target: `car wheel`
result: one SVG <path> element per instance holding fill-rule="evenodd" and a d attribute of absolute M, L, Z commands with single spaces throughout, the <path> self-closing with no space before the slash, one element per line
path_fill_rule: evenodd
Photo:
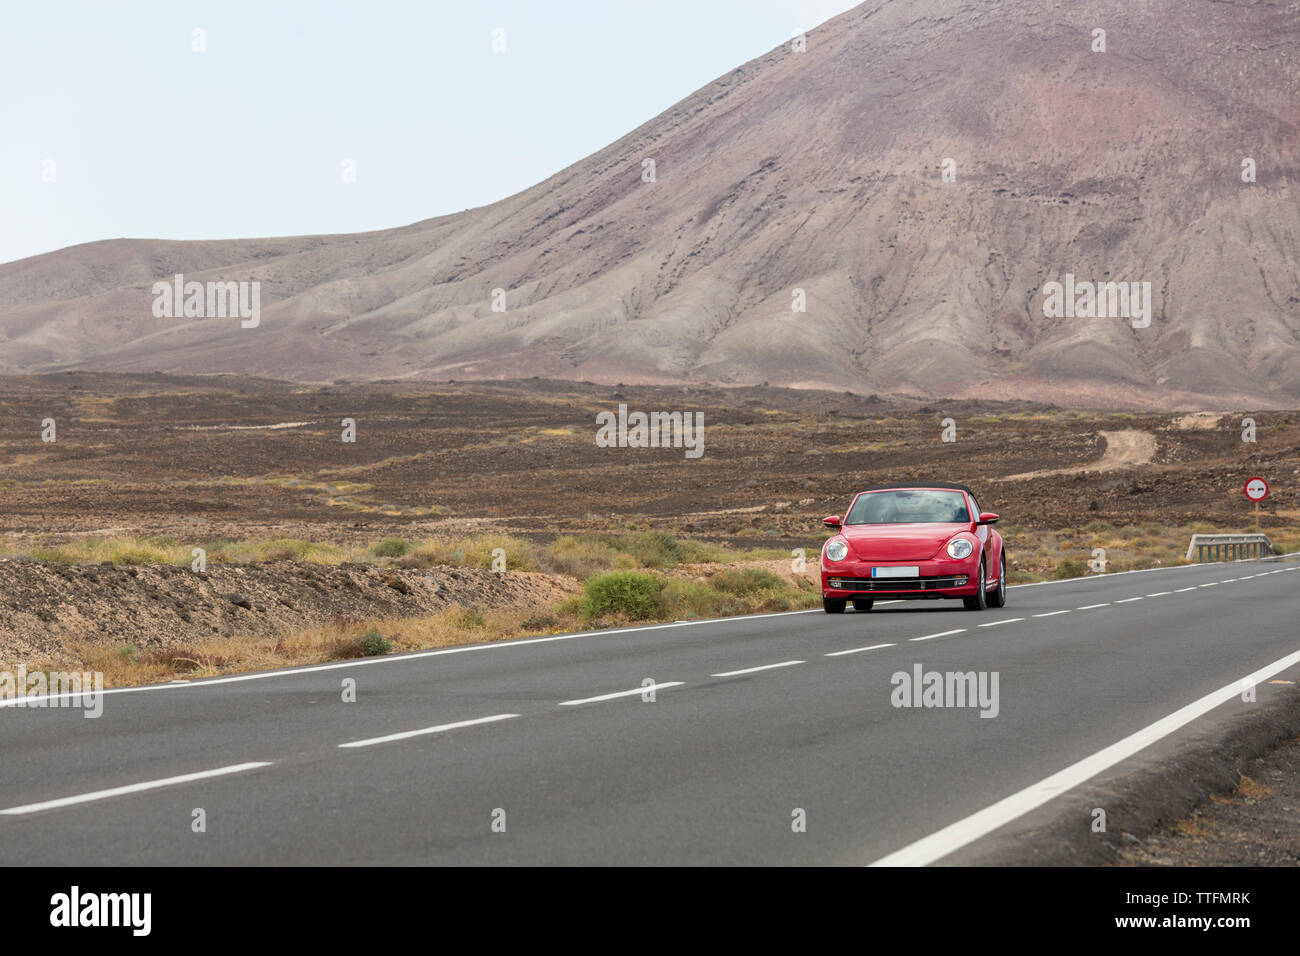
<path fill-rule="evenodd" d="M 997 587 L 988 598 L 987 602 L 989 607 L 996 608 L 1001 608 L 1006 606 L 1006 570 L 1005 553 L 1002 554 L 1000 563 L 999 582 Z"/>
<path fill-rule="evenodd" d="M 872 608 L 874 603 L 874 599 L 854 599 L 852 603 L 855 610 L 861 612 L 870 611 Z"/>
<path fill-rule="evenodd" d="M 829 614 L 841 614 L 845 612 L 847 599 L 835 599 L 823 597 L 823 604 L 824 611 Z"/>
<path fill-rule="evenodd" d="M 986 569 L 984 559 L 980 559 L 977 590 L 974 596 L 962 599 L 966 610 L 984 610 L 988 605 L 986 586 Z"/>

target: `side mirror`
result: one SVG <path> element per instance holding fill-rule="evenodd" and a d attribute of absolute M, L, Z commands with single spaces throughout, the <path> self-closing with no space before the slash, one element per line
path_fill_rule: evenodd
<path fill-rule="evenodd" d="M 979 516 L 978 525 L 990 525 L 997 522 L 1001 519 L 998 514 L 989 512 L 981 512 Z"/>
<path fill-rule="evenodd" d="M 842 523 L 840 516 L 829 516 L 824 518 L 822 522 L 826 527 L 833 529 L 839 529 Z"/>

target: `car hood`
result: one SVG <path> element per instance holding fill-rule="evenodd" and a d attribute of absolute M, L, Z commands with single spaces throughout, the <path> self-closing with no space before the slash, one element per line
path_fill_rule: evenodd
<path fill-rule="evenodd" d="M 851 525 L 843 527 L 841 533 L 848 543 L 852 554 L 860 560 L 894 561 L 927 560 L 936 556 L 952 536 L 960 532 L 969 530 L 969 525 L 964 523 L 927 523 L 914 523 L 863 525 Z"/>

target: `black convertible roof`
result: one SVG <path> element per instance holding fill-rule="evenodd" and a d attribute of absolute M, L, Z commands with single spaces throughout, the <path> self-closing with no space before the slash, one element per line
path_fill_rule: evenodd
<path fill-rule="evenodd" d="M 932 488 L 958 490 L 963 491 L 974 497 L 974 493 L 967 485 L 941 482 L 915 481 L 904 483 L 897 483 L 874 486 L 863 489 L 861 493 L 883 490 Z"/>

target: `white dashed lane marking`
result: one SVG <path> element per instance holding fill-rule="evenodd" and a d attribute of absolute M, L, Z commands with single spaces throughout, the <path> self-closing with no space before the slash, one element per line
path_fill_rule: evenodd
<path fill-rule="evenodd" d="M 922 641 L 949 636 L 965 632 L 967 628 L 962 628 L 914 638 L 909 640 L 913 642 Z"/>
<path fill-rule="evenodd" d="M 422 736 L 519 717 L 519 714 L 500 714 L 487 717 L 445 724 L 409 731 L 402 732 L 340 744 L 340 749 L 357 748 L 392 742 Z"/>
<path fill-rule="evenodd" d="M 891 643 L 885 643 L 844 650 L 825 654 L 824 656 L 831 657 L 843 656 L 878 649 L 892 647 L 897 645 Z"/>
<path fill-rule="evenodd" d="M 684 682 L 669 682 L 649 684 L 628 690 L 586 698 L 560 702 L 558 706 L 575 706 L 588 703 L 600 702 L 644 694 L 649 691 L 654 691 L 674 687 L 683 686 Z"/>
<path fill-rule="evenodd" d="M 805 661 L 799 660 L 792 660 L 773 664 L 753 667 L 739 670 L 717 673 L 709 675 L 716 678 L 720 678 L 745 675 L 774 669 L 783 668 L 805 663 Z"/>
<path fill-rule="evenodd" d="M 106 799 L 112 797 L 140 792 L 238 773 L 267 766 L 270 762 L 249 762 L 216 769 L 186 774 L 98 791 L 0 810 L 0 815 L 23 815 Z"/>

